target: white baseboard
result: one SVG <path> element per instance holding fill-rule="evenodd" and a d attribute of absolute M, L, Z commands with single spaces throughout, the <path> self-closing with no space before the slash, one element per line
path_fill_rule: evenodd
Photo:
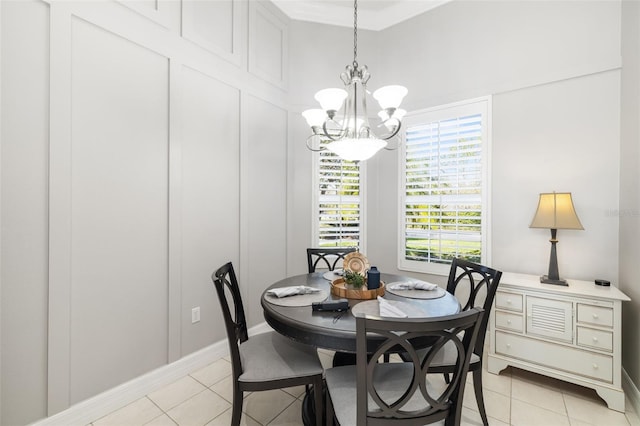
<path fill-rule="evenodd" d="M 228 341 L 224 339 L 198 351 L 188 355 L 172 363 L 159 368 L 106 391 L 91 398 L 76 404 L 61 412 L 33 423 L 32 426 L 84 426 L 108 414 L 133 402 L 156 390 L 208 365 L 212 362 L 229 354 L 228 347 Z M 248 330 L 250 336 L 267 331 L 271 329 L 266 323 L 262 323 Z"/>
<path fill-rule="evenodd" d="M 640 391 L 633 381 L 631 379 L 623 367 L 622 372 L 622 386 L 625 392 L 627 398 L 631 404 L 633 409 L 638 416 L 640 416 Z M 626 411 L 630 411 L 627 407 Z"/>

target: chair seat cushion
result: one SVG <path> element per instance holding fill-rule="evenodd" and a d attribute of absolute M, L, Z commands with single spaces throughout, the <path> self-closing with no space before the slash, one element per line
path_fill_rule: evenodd
<path fill-rule="evenodd" d="M 356 425 L 356 416 L 357 374 L 355 365 L 330 368 L 324 371 L 327 388 L 333 405 L 335 415 L 341 426 Z M 393 403 L 403 395 L 413 378 L 413 363 L 381 363 L 376 365 L 374 376 L 374 387 L 382 400 L 389 404 Z M 423 398 L 420 390 L 416 390 L 411 399 L 403 407 L 403 411 L 423 410 L 430 408 L 430 404 Z M 438 399 L 442 390 L 427 380 L 427 390 L 431 398 Z M 370 395 L 368 406 L 370 412 L 379 406 L 374 402 Z"/>
<path fill-rule="evenodd" d="M 441 350 L 436 353 L 433 360 L 430 364 L 432 368 L 441 368 L 449 366 L 455 366 L 458 354 L 455 345 L 452 341 L 448 341 Z M 472 352 L 470 360 L 470 368 L 475 365 L 481 364 L 481 358 L 476 354 Z M 428 349 L 417 350 L 417 353 L 422 360 L 427 354 Z"/>
<path fill-rule="evenodd" d="M 272 331 L 252 336 L 239 346 L 243 371 L 238 380 L 245 382 L 259 382 L 317 375 L 323 373 L 323 368 L 320 362 L 316 349 L 312 346 L 299 343 Z"/>

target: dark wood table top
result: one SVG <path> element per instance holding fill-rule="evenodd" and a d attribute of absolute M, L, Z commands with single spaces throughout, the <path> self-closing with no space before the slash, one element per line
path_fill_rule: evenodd
<path fill-rule="evenodd" d="M 266 289 L 261 298 L 265 320 L 276 331 L 297 341 L 322 348 L 345 352 L 356 353 L 356 321 L 350 310 L 345 312 L 313 312 L 311 306 L 290 307 L 272 304 L 265 299 Z M 432 299 L 414 299 L 401 297 L 386 292 L 384 298 L 390 300 L 398 300 L 415 305 L 424 312 L 427 318 L 451 315 L 460 312 L 460 305 L 456 297 L 447 292 L 443 297 Z M 323 272 L 310 273 L 286 278 L 275 283 L 267 289 L 301 285 L 323 289 L 329 293 L 327 300 L 336 300 L 340 298 L 331 294 L 329 280 L 323 278 Z M 380 278 L 386 283 L 416 280 L 409 277 L 382 273 Z M 350 307 L 362 301 L 349 298 Z"/>

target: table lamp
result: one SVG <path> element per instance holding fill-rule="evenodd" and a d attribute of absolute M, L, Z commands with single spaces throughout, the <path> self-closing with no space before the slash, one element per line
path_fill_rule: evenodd
<path fill-rule="evenodd" d="M 539 282 L 544 283 L 568 286 L 566 280 L 560 279 L 559 275 L 557 259 L 556 245 L 558 241 L 556 237 L 558 229 L 569 229 L 582 230 L 584 229 L 575 211 L 572 200 L 571 193 L 554 193 L 541 193 L 537 209 L 530 228 L 546 228 L 551 230 L 551 249 L 548 275 L 542 275 Z"/>

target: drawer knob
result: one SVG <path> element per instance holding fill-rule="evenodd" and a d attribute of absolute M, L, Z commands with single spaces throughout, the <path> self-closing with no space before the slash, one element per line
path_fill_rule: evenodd
<path fill-rule="evenodd" d="M 512 303 L 511 299 L 507 299 L 507 304 L 512 304 Z"/>
<path fill-rule="evenodd" d="M 511 344 L 506 344 L 507 349 L 508 348 L 511 348 Z"/>
<path fill-rule="evenodd" d="M 512 322 L 509 318 L 507 321 L 507 324 L 511 324 Z"/>
<path fill-rule="evenodd" d="M 593 342 L 598 342 L 598 338 L 597 337 L 593 337 Z"/>
<path fill-rule="evenodd" d="M 593 365 L 593 369 L 597 370 L 598 369 L 598 365 L 594 363 Z"/>
<path fill-rule="evenodd" d="M 593 314 L 593 318 L 596 319 L 598 319 L 599 318 L 597 314 Z"/>

